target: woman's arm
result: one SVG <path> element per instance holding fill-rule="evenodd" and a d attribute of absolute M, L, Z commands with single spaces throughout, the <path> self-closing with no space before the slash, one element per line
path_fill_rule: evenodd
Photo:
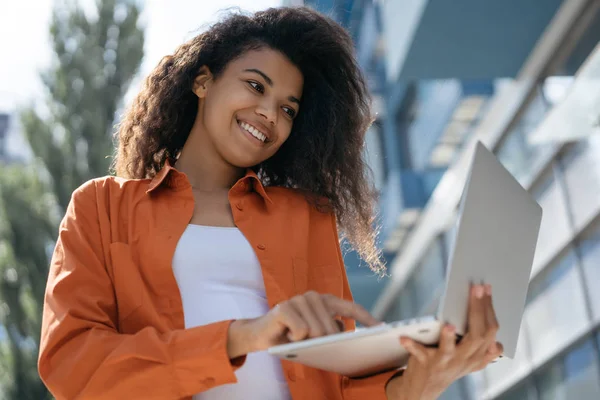
<path fill-rule="evenodd" d="M 161 333 L 150 326 L 134 334 L 121 334 L 117 332 L 117 309 L 114 289 L 105 264 L 98 215 L 95 186 L 92 182 L 75 191 L 61 225 L 58 240 L 51 263 L 44 306 L 39 363 L 39 374 L 56 399 L 120 399 L 125 398 L 168 399 L 189 396 L 218 385 L 236 382 L 234 370 L 243 364 L 244 357 L 231 361 L 228 354 L 228 334 L 231 321 L 225 321 L 194 328 Z"/>
<path fill-rule="evenodd" d="M 387 383 L 400 371 L 394 370 L 359 379 L 355 379 L 343 376 L 340 376 L 342 393 L 345 400 L 363 399 L 378 400 L 387 400 L 386 389 Z M 343 300 L 353 301 L 352 296 L 344 266 L 343 259 L 339 245 L 339 239 L 335 215 L 331 214 L 332 231 L 334 234 L 333 240 L 335 240 L 338 256 L 338 263 L 341 267 L 343 282 Z M 346 331 L 354 331 L 356 322 L 352 319 L 343 318 Z"/>

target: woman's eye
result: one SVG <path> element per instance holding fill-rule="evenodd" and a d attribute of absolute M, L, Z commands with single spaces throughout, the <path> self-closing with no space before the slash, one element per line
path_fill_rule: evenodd
<path fill-rule="evenodd" d="M 248 82 L 252 87 L 254 89 L 258 92 L 260 93 L 264 93 L 264 86 L 261 84 L 257 82 L 253 81 L 248 81 Z"/>
<path fill-rule="evenodd" d="M 288 107 L 284 107 L 284 112 L 285 112 L 292 118 L 294 118 L 296 115 L 296 111 L 293 109 Z"/>

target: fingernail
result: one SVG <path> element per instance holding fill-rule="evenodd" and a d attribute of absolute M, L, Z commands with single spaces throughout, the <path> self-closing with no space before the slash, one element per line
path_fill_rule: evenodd
<path fill-rule="evenodd" d="M 486 284 L 485 287 L 485 291 L 486 295 L 491 296 L 492 294 L 492 286 L 490 284 Z"/>
<path fill-rule="evenodd" d="M 455 332 L 455 327 L 453 325 L 449 324 L 447 325 L 446 326 L 446 331 L 450 334 L 454 334 Z"/>
<path fill-rule="evenodd" d="M 474 289 L 474 293 L 476 298 L 480 299 L 482 298 L 484 294 L 484 290 L 483 286 L 480 285 L 476 285 Z"/>
<path fill-rule="evenodd" d="M 410 346 L 410 342 L 409 339 L 405 338 L 406 337 L 401 337 L 400 340 L 401 345 L 404 347 L 408 347 Z"/>

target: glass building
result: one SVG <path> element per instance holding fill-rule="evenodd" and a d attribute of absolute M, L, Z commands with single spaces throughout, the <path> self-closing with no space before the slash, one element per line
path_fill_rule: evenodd
<path fill-rule="evenodd" d="M 377 119 L 367 135 L 367 154 L 380 195 L 379 211 L 382 228 L 380 240 L 388 265 L 389 278 L 373 277 L 350 252 L 345 259 L 355 299 L 372 310 L 377 317 L 390 321 L 436 312 L 444 282 L 448 252 L 452 245 L 458 205 L 474 143 L 479 140 L 492 149 L 504 165 L 539 202 L 544 212 L 516 358 L 499 362 L 454 384 L 441 398 L 488 400 L 600 399 L 600 2 L 592 0 L 506 0 L 501 2 L 429 0 L 307 0 L 303 3 L 326 13 L 342 23 L 354 37 L 358 59 L 369 80 Z"/>

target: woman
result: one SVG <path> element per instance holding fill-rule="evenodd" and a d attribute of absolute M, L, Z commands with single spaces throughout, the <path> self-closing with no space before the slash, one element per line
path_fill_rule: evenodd
<path fill-rule="evenodd" d="M 368 97 L 364 82 L 352 54 L 352 40 L 336 23 L 308 9 L 278 8 L 247 16 L 233 15 L 178 48 L 173 56 L 165 57 L 147 79 L 143 89 L 120 125 L 115 169 L 118 176 L 90 180 L 75 191 L 62 225 L 52 261 L 46 294 L 39 365 L 41 377 L 57 399 L 238 399 L 400 399 L 435 398 L 457 378 L 484 366 L 502 351 L 495 341 L 496 325 L 488 286 L 474 287 L 470 313 L 470 332 L 458 346 L 451 326 L 445 328 L 439 349 L 428 349 L 403 337 L 402 342 L 413 355 L 405 371 L 390 371 L 357 380 L 272 358 L 264 350 L 273 345 L 354 329 L 355 319 L 368 326 L 378 323 L 367 311 L 352 302 L 338 241 L 336 221 L 349 241 L 376 273 L 384 270 L 375 247 L 373 224 L 373 194 L 362 157 L 364 134 L 370 120 Z"/>

